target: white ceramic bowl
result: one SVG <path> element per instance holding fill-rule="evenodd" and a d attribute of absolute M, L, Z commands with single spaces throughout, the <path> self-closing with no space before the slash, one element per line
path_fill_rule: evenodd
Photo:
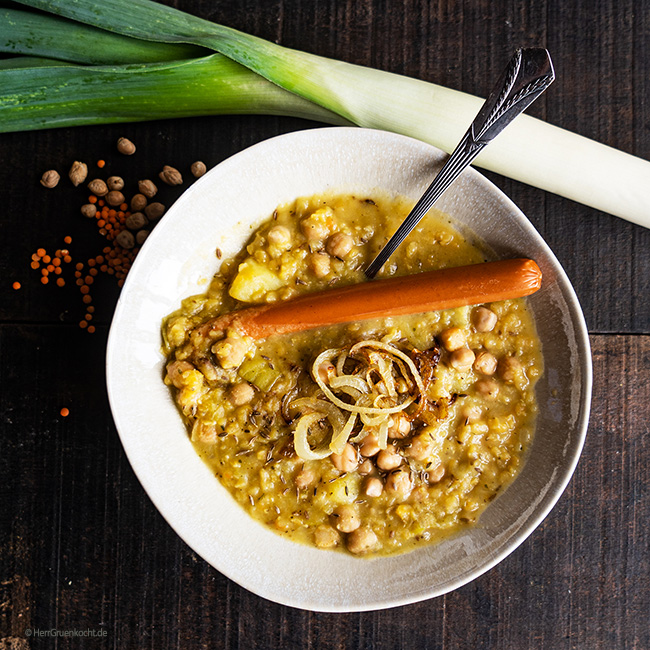
<path fill-rule="evenodd" d="M 276 602 L 310 610 L 336 612 L 371 610 L 406 604 L 444 594 L 481 575 L 513 551 L 546 516 L 567 485 L 579 457 L 587 427 L 591 388 L 591 358 L 585 323 L 573 289 L 556 258 L 520 210 L 477 171 L 467 170 L 436 206 L 476 232 L 499 256 L 535 258 L 543 272 L 543 288 L 530 299 L 544 351 L 545 372 L 537 387 L 540 410 L 536 433 L 526 464 L 512 486 L 491 503 L 475 526 L 437 545 L 389 558 L 363 559 L 303 546 L 286 540 L 247 516 L 195 453 L 164 381 L 160 329 L 162 318 L 179 307 L 182 297 L 203 292 L 219 264 L 214 251 L 219 246 L 226 258 L 240 249 L 254 227 L 284 201 L 324 192 L 372 192 L 373 188 L 418 199 L 445 158 L 444 153 L 418 141 L 385 132 L 353 128 L 325 128 L 292 133 L 262 142 L 226 160 L 192 185 L 177 201 L 153 231 L 138 256 L 121 293 L 110 332 L 107 356 L 108 393 L 116 425 L 134 471 L 157 508 L 185 542 L 215 568 L 252 592 Z"/>

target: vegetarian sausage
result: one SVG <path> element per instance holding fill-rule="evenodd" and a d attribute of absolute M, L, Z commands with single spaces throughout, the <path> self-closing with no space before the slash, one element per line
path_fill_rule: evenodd
<path fill-rule="evenodd" d="M 529 259 L 511 259 L 438 270 L 411 275 L 378 280 L 304 295 L 287 301 L 243 309 L 219 316 L 201 327 L 202 333 L 234 327 L 242 334 L 257 339 L 263 339 L 275 334 L 284 334 L 334 324 L 381 317 L 412 314 L 529 296 L 540 288 L 542 275 L 537 263 Z"/>

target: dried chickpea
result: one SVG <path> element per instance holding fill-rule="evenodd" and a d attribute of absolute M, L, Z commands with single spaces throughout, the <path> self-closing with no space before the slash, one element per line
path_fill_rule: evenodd
<path fill-rule="evenodd" d="M 69 171 L 69 177 L 72 183 L 76 187 L 87 179 L 88 169 L 86 164 L 80 161 L 74 161 Z"/>
<path fill-rule="evenodd" d="M 144 207 L 144 212 L 147 217 L 150 221 L 156 221 L 165 213 L 166 207 L 162 203 L 158 202 L 154 202 Z"/>
<path fill-rule="evenodd" d="M 127 230 L 122 230 L 115 239 L 115 243 L 119 246 L 126 249 L 132 249 L 135 245 L 135 239 L 132 233 Z"/>
<path fill-rule="evenodd" d="M 197 178 L 201 177 L 206 173 L 207 169 L 206 164 L 201 161 L 195 161 L 191 166 L 191 173 Z"/>
<path fill-rule="evenodd" d="M 121 191 L 114 190 L 110 190 L 106 195 L 106 203 L 112 207 L 116 207 L 120 205 L 125 202 L 125 198 Z"/>
<path fill-rule="evenodd" d="M 152 198 L 157 194 L 158 189 L 154 183 L 148 179 L 138 181 L 139 193 L 148 199 Z"/>
<path fill-rule="evenodd" d="M 110 176 L 106 182 L 109 190 L 117 191 L 121 191 L 124 187 L 124 181 L 121 177 L 117 176 Z"/>
<path fill-rule="evenodd" d="M 97 209 L 95 205 L 91 203 L 87 203 L 89 204 L 84 204 L 81 208 L 81 213 L 84 217 L 89 218 L 94 218 L 97 212 Z"/>
<path fill-rule="evenodd" d="M 131 210 L 134 212 L 142 212 L 147 205 L 147 197 L 142 194 L 138 193 L 133 196 L 130 203 Z"/>
<path fill-rule="evenodd" d="M 135 145 L 128 139 L 124 137 L 120 137 L 117 142 L 117 151 L 125 155 L 131 155 L 135 153 L 136 149 Z"/>
<path fill-rule="evenodd" d="M 60 179 L 60 175 L 54 170 L 47 170 L 42 176 L 40 182 L 43 186 L 49 189 L 55 188 Z"/>
<path fill-rule="evenodd" d="M 88 183 L 88 188 L 91 192 L 97 196 L 101 197 L 105 196 L 108 192 L 108 188 L 105 182 L 101 179 L 94 179 Z"/>

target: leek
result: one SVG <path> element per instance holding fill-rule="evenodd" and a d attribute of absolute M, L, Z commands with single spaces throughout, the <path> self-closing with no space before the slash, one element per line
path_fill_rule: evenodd
<path fill-rule="evenodd" d="M 28 55 L 72 62 L 101 65 L 107 64 L 150 63 L 200 57 L 211 53 L 202 48 L 182 44 L 178 45 L 134 39 L 59 17 L 12 9 L 0 9 L 0 52 L 11 54 Z"/>
<path fill-rule="evenodd" d="M 172 44 L 191 44 L 220 52 L 281 87 L 360 126 L 393 131 L 421 139 L 449 152 L 460 139 L 481 105 L 482 99 L 433 84 L 292 50 L 147 0 L 18 0 L 23 3 L 67 18 L 136 39 Z M 650 163 L 525 115 L 516 119 L 511 126 L 477 157 L 474 164 L 617 216 L 650 228 L 650 202 L 647 197 L 650 180 Z"/>
<path fill-rule="evenodd" d="M 53 60 L 19 57 L 0 62 L 0 131 L 17 131 L 77 125 L 142 121 L 161 118 L 218 114 L 261 114 L 288 115 L 337 124 L 345 123 L 340 117 L 274 85 L 223 55 L 215 54 L 199 59 L 168 63 L 116 66 L 80 66 Z"/>

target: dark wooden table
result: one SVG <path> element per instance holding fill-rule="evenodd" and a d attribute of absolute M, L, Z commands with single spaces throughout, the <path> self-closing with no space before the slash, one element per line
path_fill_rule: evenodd
<path fill-rule="evenodd" d="M 74 128 L 0 136 L 0 278 L 0 477 L 0 648 L 333 648 L 648 649 L 650 638 L 650 231 L 494 174 L 487 175 L 521 207 L 557 255 L 576 288 L 590 329 L 595 377 L 591 422 L 584 452 L 570 486 L 548 518 L 511 556 L 479 579 L 444 597 L 386 611 L 339 615 L 304 612 L 268 602 L 240 588 L 201 560 L 181 541 L 153 507 L 126 460 L 111 417 L 104 383 L 104 353 L 109 324 L 118 291 L 113 278 L 100 276 L 93 288 L 95 334 L 77 327 L 85 312 L 77 286 L 43 286 L 29 262 L 39 246 L 55 251 L 69 234 L 75 260 L 98 253 L 102 242 L 90 222 L 78 216 L 84 193 L 66 182 L 52 192 L 39 186 L 40 173 L 52 167 L 64 172 L 73 160 L 106 160 L 105 175 L 115 172 L 131 179 L 155 173 L 165 162 L 185 170 L 198 158 L 211 166 L 248 146 L 274 135 L 318 125 L 290 118 L 226 116 L 124 125 Z M 479 0 L 475 1 L 297 0 L 177 0 L 178 8 L 295 48 L 433 81 L 481 96 L 516 46 L 546 45 L 554 57 L 558 80 L 531 112 L 551 122 L 650 160 L 650 3 L 633 0 Z M 103 635 L 90 640 L 28 638 L 25 630 L 32 629 L 92 629 Z M 125 134 L 138 145 L 137 155 L 127 159 L 115 153 L 115 140 Z M 170 203 L 181 191 L 164 190 L 164 202 Z"/>

